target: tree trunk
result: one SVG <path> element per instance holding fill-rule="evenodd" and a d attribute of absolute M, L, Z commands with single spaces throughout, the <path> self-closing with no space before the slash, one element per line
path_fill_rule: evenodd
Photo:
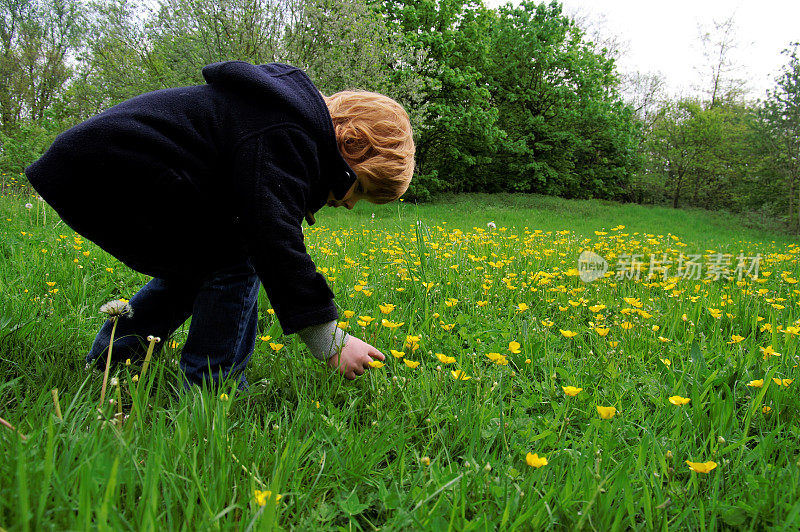
<path fill-rule="evenodd" d="M 675 191 L 673 199 L 673 208 L 676 208 L 675 209 L 679 208 L 679 200 L 681 189 L 682 182 L 682 178 L 683 176 L 682 175 L 678 177 Z"/>

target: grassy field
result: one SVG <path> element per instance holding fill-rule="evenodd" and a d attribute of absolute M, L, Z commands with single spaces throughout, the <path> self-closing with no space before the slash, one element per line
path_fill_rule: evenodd
<path fill-rule="evenodd" d="M 428 206 L 359 204 L 353 212 L 329 209 L 317 214 L 318 224 L 306 231 L 309 250 L 337 296 L 343 328 L 382 349 L 388 361 L 351 383 L 310 357 L 297 337 L 283 337 L 265 298 L 261 302 L 259 343 L 248 370 L 251 392 L 237 395 L 227 389 L 177 394 L 177 364 L 186 329 L 179 331 L 139 382 L 140 365 L 118 366 L 109 394 L 120 401 L 97 410 L 103 375 L 85 371 L 83 357 L 104 318 L 98 308 L 110 299 L 130 298 L 146 280 L 71 231 L 48 207 L 29 195 L 8 192 L 0 200 L 0 416 L 15 428 L 0 427 L 0 527 L 10 530 L 79 529 L 150 530 L 154 529 L 443 530 L 796 529 L 800 524 L 800 444 L 797 341 L 800 330 L 798 243 L 788 236 L 741 229 L 736 219 L 710 213 L 516 195 L 449 198 Z M 608 260 L 609 273 L 594 282 L 582 282 L 577 269 L 578 256 L 588 249 Z M 668 274 L 647 278 L 650 256 L 672 261 Z M 692 256 L 701 269 L 678 272 L 681 256 Z M 645 262 L 641 271 L 627 267 L 626 256 L 639 254 Z M 727 257 L 729 278 L 713 273 Z M 736 257 L 742 254 L 747 267 L 739 279 Z M 118 407 L 129 418 L 123 423 L 112 422 Z"/>

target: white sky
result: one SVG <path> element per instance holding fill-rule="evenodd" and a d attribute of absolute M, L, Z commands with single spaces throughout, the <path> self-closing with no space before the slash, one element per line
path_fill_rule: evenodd
<path fill-rule="evenodd" d="M 670 94 L 697 94 L 697 85 L 703 82 L 702 72 L 705 62 L 700 36 L 700 26 L 711 31 L 714 21 L 723 22 L 733 15 L 735 42 L 739 45 L 732 53 L 732 58 L 740 68 L 736 76 L 748 80 L 749 98 L 764 98 L 766 89 L 774 87 L 774 80 L 786 62 L 786 57 L 780 53 L 793 41 L 800 41 L 800 0 L 561 0 L 567 15 L 579 13 L 593 21 L 602 35 L 615 36 L 623 46 L 623 53 L 618 62 L 619 70 L 625 72 L 634 71 L 660 73 L 667 83 Z M 487 0 L 488 5 L 495 7 L 506 2 L 498 0 Z"/>

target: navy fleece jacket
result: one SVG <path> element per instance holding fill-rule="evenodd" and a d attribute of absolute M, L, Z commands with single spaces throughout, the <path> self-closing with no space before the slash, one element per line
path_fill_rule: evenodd
<path fill-rule="evenodd" d="M 301 225 L 304 216 L 313 224 L 313 214 L 325 204 L 330 191 L 341 200 L 356 179 L 338 149 L 329 112 L 320 93 L 302 70 L 283 64 L 256 65 L 235 61 L 211 64 L 203 69 L 206 85 L 154 91 L 125 101 L 61 134 L 45 154 L 25 171 L 32 185 L 75 231 L 91 240 L 140 273 L 166 278 L 199 275 L 248 258 L 253 264 L 286 335 L 338 318 L 331 291 L 306 251 Z"/>

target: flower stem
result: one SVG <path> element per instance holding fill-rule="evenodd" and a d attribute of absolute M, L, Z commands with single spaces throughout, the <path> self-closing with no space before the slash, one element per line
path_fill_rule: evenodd
<path fill-rule="evenodd" d="M 113 344 L 116 326 L 119 317 L 115 316 L 112 317 L 113 323 L 108 352 L 104 375 L 101 391 L 101 395 L 99 407 L 102 409 L 105 397 L 106 390 L 111 360 Z"/>
<path fill-rule="evenodd" d="M 63 418 L 60 406 L 58 392 L 58 388 L 53 388 L 51 392 L 54 404 L 56 415 L 59 420 L 63 420 Z"/>
<path fill-rule="evenodd" d="M 141 372 L 139 376 L 139 382 L 137 385 L 137 391 L 139 384 L 140 386 L 144 378 L 150 362 L 154 348 L 155 343 L 160 342 L 160 337 L 148 336 L 149 343 L 145 358 Z"/>

